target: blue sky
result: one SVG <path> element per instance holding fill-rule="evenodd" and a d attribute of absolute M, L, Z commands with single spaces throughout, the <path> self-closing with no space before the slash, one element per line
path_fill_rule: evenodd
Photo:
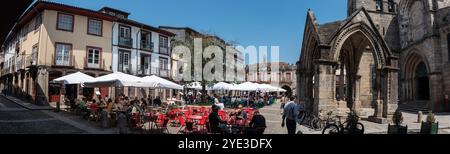
<path fill-rule="evenodd" d="M 104 6 L 108 6 L 131 13 L 129 18 L 135 20 L 154 26 L 166 26 L 191 27 L 201 32 L 206 32 L 215 34 L 227 41 L 236 41 L 241 45 L 246 46 L 250 45 L 261 46 L 280 46 L 280 61 L 295 63 L 299 59 L 306 15 L 308 8 L 312 9 L 315 13 L 320 23 L 324 23 L 336 20 L 340 20 L 346 18 L 347 0 L 50 0 L 63 3 L 96 10 Z"/>

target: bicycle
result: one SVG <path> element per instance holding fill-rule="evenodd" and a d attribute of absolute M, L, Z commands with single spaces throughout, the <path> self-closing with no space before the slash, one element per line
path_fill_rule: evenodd
<path fill-rule="evenodd" d="M 323 128 L 322 134 L 364 134 L 364 126 L 362 123 L 358 122 L 359 118 L 355 112 L 353 111 L 352 111 L 347 114 L 349 114 L 347 119 L 343 124 L 341 121 L 342 116 L 336 116 L 338 119 L 338 121 L 335 120 L 331 118 L 331 113 L 328 114 L 327 124 L 324 129 Z"/>
<path fill-rule="evenodd" d="M 320 119 L 309 111 L 301 111 L 299 115 L 299 119 L 301 119 L 299 123 L 301 125 L 303 125 L 303 122 L 307 122 L 305 123 L 311 128 L 317 130 L 317 129 L 321 129 Z"/>

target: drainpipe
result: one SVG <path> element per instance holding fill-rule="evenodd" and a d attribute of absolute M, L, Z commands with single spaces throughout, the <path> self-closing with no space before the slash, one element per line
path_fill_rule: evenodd
<path fill-rule="evenodd" d="M 114 37 L 115 39 L 114 34 L 114 27 L 116 26 L 117 22 L 117 20 L 116 20 L 114 22 L 113 20 L 112 31 L 111 48 L 111 61 L 110 68 L 112 72 L 114 72 L 112 67 L 113 61 L 114 44 Z"/>

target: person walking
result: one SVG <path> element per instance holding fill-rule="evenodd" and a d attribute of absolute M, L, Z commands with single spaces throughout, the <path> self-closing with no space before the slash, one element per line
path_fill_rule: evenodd
<path fill-rule="evenodd" d="M 288 132 L 288 134 L 295 134 L 296 131 L 297 119 L 299 113 L 297 105 L 295 102 L 295 98 L 296 97 L 292 96 L 290 97 L 290 101 L 285 104 L 282 119 L 282 127 L 284 127 L 286 123 L 286 125 Z"/>

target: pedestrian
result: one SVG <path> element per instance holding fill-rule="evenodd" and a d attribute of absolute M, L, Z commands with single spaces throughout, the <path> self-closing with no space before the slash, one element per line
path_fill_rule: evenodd
<path fill-rule="evenodd" d="M 254 115 L 250 123 L 249 124 L 249 125 L 254 132 L 253 133 L 259 134 L 263 134 L 265 130 L 266 126 L 266 121 L 264 116 L 262 116 L 260 112 L 258 111 L 260 110 L 255 110 L 254 113 Z"/>
<path fill-rule="evenodd" d="M 296 97 L 292 96 L 290 97 L 290 101 L 285 104 L 284 110 L 282 118 L 282 127 L 284 127 L 286 123 L 286 125 L 288 132 L 288 134 L 295 134 L 296 132 L 297 118 L 299 113 L 297 105 L 295 102 L 295 98 Z"/>

